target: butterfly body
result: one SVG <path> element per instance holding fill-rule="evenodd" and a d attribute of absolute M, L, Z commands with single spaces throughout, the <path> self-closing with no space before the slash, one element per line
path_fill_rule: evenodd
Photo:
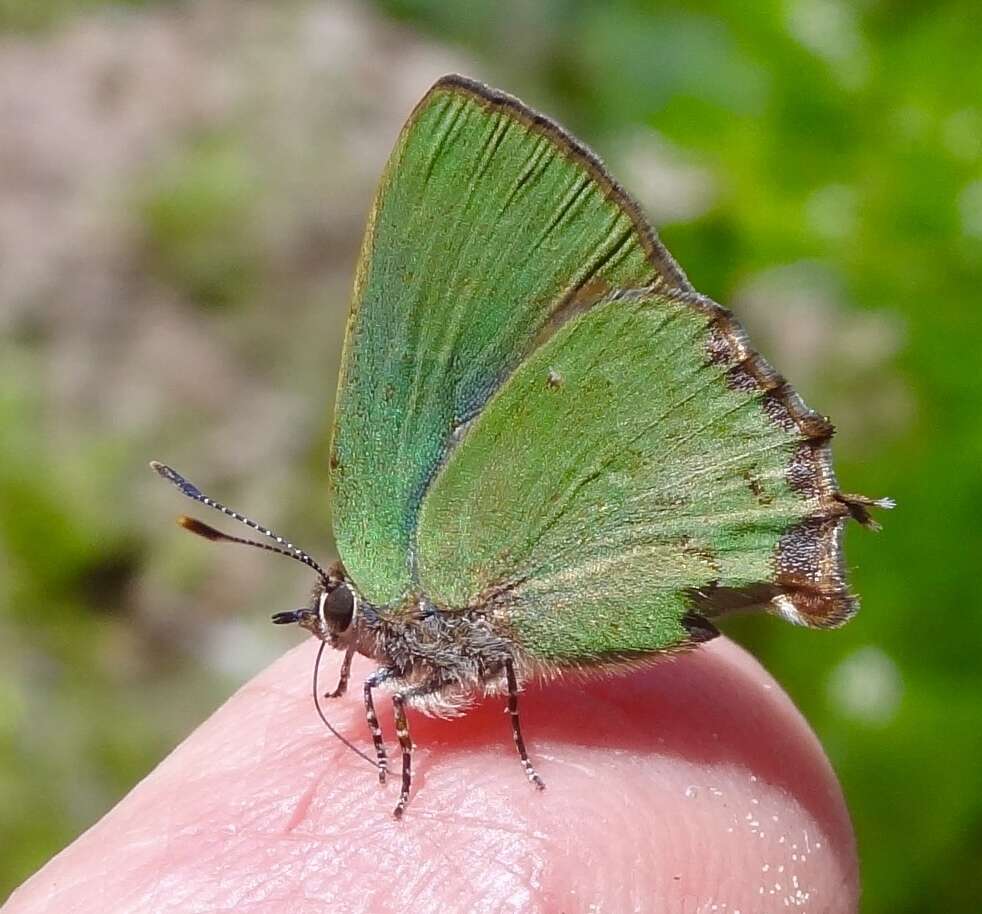
<path fill-rule="evenodd" d="M 529 779 L 542 786 L 525 750 L 518 719 L 517 696 L 526 680 L 571 672 L 618 671 L 693 647 L 719 634 L 710 619 L 736 609 L 761 608 L 798 624 L 824 629 L 844 624 L 858 609 L 846 581 L 841 534 L 849 517 L 873 527 L 868 508 L 892 503 L 840 493 L 830 461 L 832 429 L 753 348 L 731 312 L 696 292 L 629 197 L 579 141 L 515 99 L 456 75 L 439 80 L 421 101 L 400 134 L 373 204 L 356 278 L 339 383 L 330 463 L 335 537 L 342 562 L 323 572 L 309 607 L 274 618 L 298 623 L 346 656 L 336 694 L 345 692 L 352 655 L 365 654 L 380 665 L 363 690 L 381 778 L 387 759 L 372 695 L 378 685 L 391 689 L 403 763 L 399 815 L 409 798 L 412 748 L 405 707 L 442 715 L 458 713 L 480 694 L 506 692 L 516 746 Z M 189 496 L 216 506 L 172 471 L 157 467 Z"/>
<path fill-rule="evenodd" d="M 495 629 L 493 614 L 487 607 L 451 612 L 438 610 L 422 598 L 409 602 L 396 614 L 390 608 L 386 614 L 356 596 L 354 613 L 342 630 L 316 613 L 322 594 L 318 589 L 312 599 L 308 629 L 338 650 L 362 655 L 376 661 L 385 672 L 385 682 L 390 689 L 407 692 L 410 706 L 437 716 L 451 716 L 462 711 L 471 700 L 482 693 L 491 694 L 505 691 L 505 663 L 517 659 L 514 642 Z"/>

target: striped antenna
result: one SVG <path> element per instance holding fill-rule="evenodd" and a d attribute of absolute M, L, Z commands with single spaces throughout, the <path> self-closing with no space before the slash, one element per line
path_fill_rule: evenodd
<path fill-rule="evenodd" d="M 293 558 L 312 568 L 324 581 L 329 580 L 329 575 L 308 553 L 251 519 L 221 504 L 202 493 L 198 488 L 170 467 L 157 461 L 151 461 L 150 466 L 159 475 L 173 484 L 187 497 L 216 510 L 246 525 L 279 544 L 278 547 L 267 544 L 228 535 L 200 521 L 186 516 L 179 517 L 179 523 L 188 530 L 213 541 L 234 542 L 257 547 Z"/>

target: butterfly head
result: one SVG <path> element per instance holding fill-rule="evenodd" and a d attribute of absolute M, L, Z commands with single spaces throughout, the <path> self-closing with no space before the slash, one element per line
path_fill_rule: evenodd
<path fill-rule="evenodd" d="M 324 575 L 320 576 L 314 588 L 310 604 L 304 608 L 275 614 L 271 620 L 277 624 L 298 624 L 319 638 L 337 646 L 351 626 L 357 611 L 358 597 L 345 576 L 341 563 L 334 563 Z"/>

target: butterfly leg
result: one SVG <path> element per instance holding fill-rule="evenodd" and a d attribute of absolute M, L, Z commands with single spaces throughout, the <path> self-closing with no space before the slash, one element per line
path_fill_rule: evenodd
<path fill-rule="evenodd" d="M 402 776 L 400 796 L 393 813 L 396 818 L 401 817 L 408 803 L 412 777 L 412 759 L 413 745 L 409 731 L 408 722 L 405 711 L 405 704 L 409 693 L 395 693 L 393 697 L 393 702 L 396 730 L 402 753 Z"/>
<path fill-rule="evenodd" d="M 440 690 L 440 686 L 431 683 L 418 686 L 393 694 L 393 704 L 396 730 L 402 753 L 402 776 L 400 798 L 393 813 L 396 818 L 401 817 L 409 801 L 412 779 L 412 755 L 414 748 L 409 730 L 408 720 L 406 714 L 406 706 L 415 700 L 432 695 Z"/>
<path fill-rule="evenodd" d="M 545 789 L 545 783 L 535 770 L 529 758 L 520 726 L 518 711 L 518 686 L 513 664 L 511 660 L 506 660 L 505 666 L 508 688 L 508 711 L 511 721 L 514 741 L 519 754 L 522 766 L 529 780 L 539 789 Z"/>
<path fill-rule="evenodd" d="M 377 759 L 379 782 L 384 784 L 387 772 L 387 758 L 381 730 L 375 709 L 372 694 L 372 690 L 391 676 L 391 671 L 382 667 L 364 681 L 364 697 L 367 720 L 372 737 Z"/>
<path fill-rule="evenodd" d="M 346 692 L 349 680 L 351 664 L 354 653 L 354 649 L 348 649 L 344 656 L 340 672 L 338 684 L 333 691 L 325 693 L 324 698 L 338 698 L 343 696 Z"/>

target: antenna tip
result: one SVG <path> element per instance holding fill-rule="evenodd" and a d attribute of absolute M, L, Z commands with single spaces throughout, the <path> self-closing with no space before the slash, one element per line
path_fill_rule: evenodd
<path fill-rule="evenodd" d="M 165 464 L 156 460 L 151 460 L 149 463 L 150 468 L 154 471 L 161 477 L 176 484 L 180 478 L 172 468 Z"/>
<path fill-rule="evenodd" d="M 199 489 L 169 466 L 158 461 L 154 460 L 150 462 L 150 467 L 161 477 L 170 482 L 177 487 L 187 496 L 204 503 L 209 504 L 210 500 L 205 498 Z"/>
<path fill-rule="evenodd" d="M 182 515 L 178 517 L 177 522 L 180 526 L 189 531 L 212 541 L 219 541 L 228 539 L 227 535 L 216 529 L 196 519 L 186 515 Z"/>

